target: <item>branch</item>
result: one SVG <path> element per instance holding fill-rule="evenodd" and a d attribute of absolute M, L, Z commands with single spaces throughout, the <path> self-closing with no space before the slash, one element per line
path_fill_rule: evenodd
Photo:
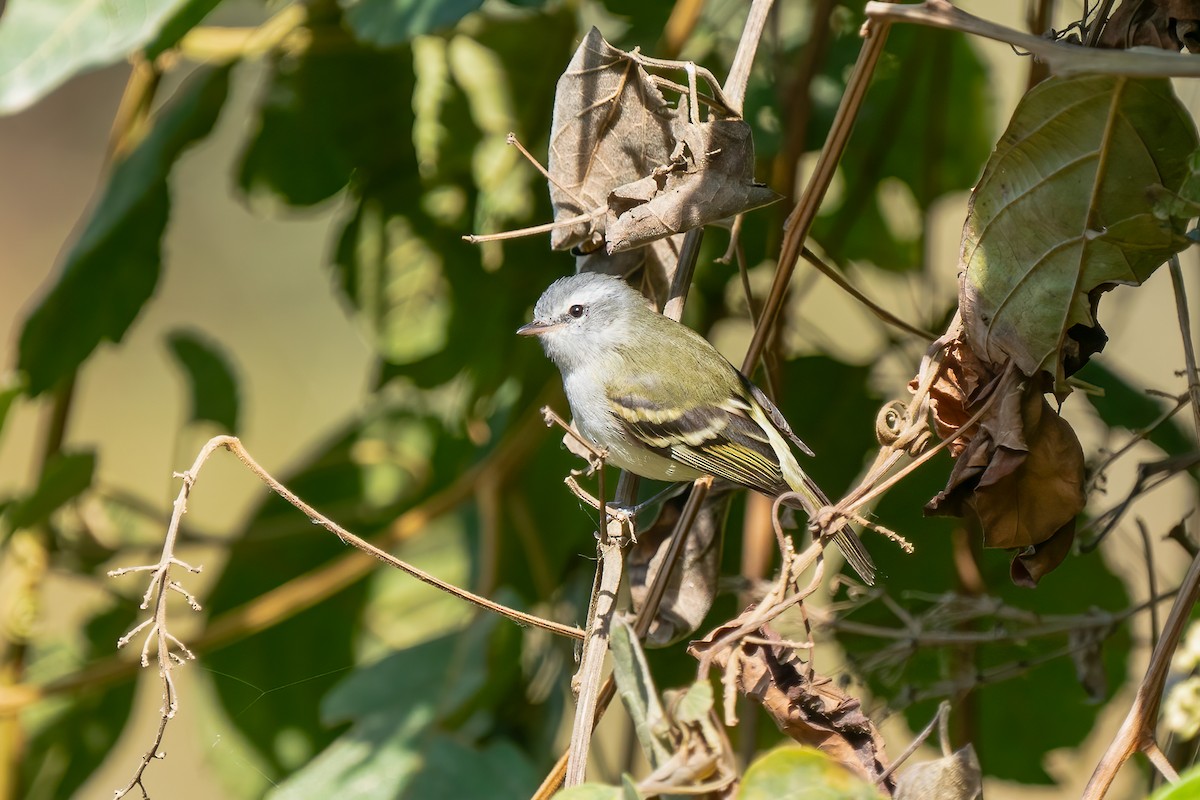
<path fill-rule="evenodd" d="M 1149 754 L 1158 748 L 1154 735 L 1164 684 L 1167 677 L 1172 656 L 1188 622 L 1192 608 L 1200 597 L 1200 555 L 1194 558 L 1181 586 L 1144 676 L 1138 688 L 1132 706 L 1119 730 L 1095 769 L 1082 796 L 1082 800 L 1100 800 L 1105 796 L 1121 766 L 1137 751 Z"/>
<path fill-rule="evenodd" d="M 1052 72 L 1061 75 L 1092 73 L 1148 77 L 1200 77 L 1200 60 L 1190 56 L 1161 52 L 1129 51 L 1083 47 L 1032 35 L 978 18 L 960 10 L 946 0 L 928 0 L 919 4 L 896 4 L 881 2 L 867 2 L 865 9 L 869 29 L 876 23 L 904 22 L 967 33 L 1002 42 L 1025 51 L 1048 64 Z"/>

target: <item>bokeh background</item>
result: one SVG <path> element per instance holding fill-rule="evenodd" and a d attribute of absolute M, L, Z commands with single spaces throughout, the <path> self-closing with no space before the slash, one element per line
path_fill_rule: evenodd
<path fill-rule="evenodd" d="M 235 68 L 230 97 L 213 134 L 179 159 L 171 178 L 172 212 L 164 243 L 165 267 L 156 295 L 119 345 L 103 345 L 81 372 L 66 439 L 71 446 L 95 446 L 101 454 L 97 484 L 135 497 L 160 513 L 163 526 L 177 488 L 171 472 L 184 468 L 214 428 L 187 424 L 188 387 L 164 344 L 167 333 L 182 328 L 200 332 L 228 354 L 240 379 L 243 441 L 260 463 L 280 476 L 302 463 L 371 401 L 372 348 L 336 294 L 329 266 L 338 219 L 347 208 L 341 194 L 302 212 L 255 204 L 233 190 L 234 171 L 254 123 L 253 109 L 264 89 L 267 65 L 250 59 Z M 15 369 L 17 340 L 25 317 L 54 280 L 56 265 L 89 208 L 102 177 L 106 143 L 129 68 L 120 64 L 76 77 L 26 111 L 0 119 L 0 370 Z M 210 700 L 214 677 L 237 681 L 238 675 L 213 676 L 202 656 L 177 674 L 184 708 L 169 730 L 166 762 L 153 766 L 152 785 L 171 785 L 169 796 L 181 799 L 225 797 L 228 782 L 264 786 L 263 770 L 230 721 Z M 1102 359 L 1136 385 L 1179 392 L 1182 355 L 1168 276 L 1160 272 L 1144 288 L 1116 290 L 1104 300 L 1103 322 L 1112 340 Z M 219 456 L 206 467 L 190 507 L 188 523 L 214 540 L 209 546 L 189 548 L 185 558 L 205 563 L 205 572 L 188 583 L 202 600 L 226 553 L 220 541 L 236 531 L 267 491 L 231 458 Z M 803 287 L 795 344 L 798 352 L 829 352 L 847 363 L 871 364 L 881 348 L 879 329 L 835 287 L 801 269 L 797 280 Z M 956 253 L 967 196 L 964 191 L 942 199 L 930 218 L 928 269 L 942 297 L 917 296 L 914 279 L 856 263 L 855 276 L 884 304 L 907 312 L 946 303 L 954 295 Z M 987 797 L 1062 797 L 1076 795 L 1131 698 L 1128 687 L 1115 695 L 1081 748 L 1051 753 L 1045 767 L 1061 785 L 1034 789 L 989 782 Z M 150 670 L 142 677 L 130 722 L 106 762 L 79 791 L 78 796 L 103 796 L 124 783 L 157 724 L 159 686 Z M 32 488 L 47 404 L 22 401 L 13 409 L 0 441 L 0 496 Z M 108 602 L 108 588 L 55 573 L 47 584 L 39 635 L 49 639 L 75 627 L 94 605 Z M 1029 63 L 1001 43 L 972 41 L 990 68 L 996 136 L 1024 88 Z M 1189 486 L 1177 484 L 1160 490 L 1136 508 L 1152 530 L 1164 530 L 1190 512 L 1196 497 Z M 1113 537 L 1103 556 L 1134 598 L 1147 593 L 1139 548 L 1133 537 Z M 268 13 L 251 0 L 226 0 L 206 25 L 255 25 Z M 1065 410 L 1090 453 L 1101 443 L 1102 428 L 1084 403 L 1068 402 Z M 1024 3 L 960 2 L 965 10 L 1022 29 Z M 722 348 L 737 362 L 748 338 L 749 324 L 733 320 L 711 331 Z M 621 28 L 621 15 L 597 3 L 578 3 L 579 13 L 608 31 Z M 1157 567 L 1162 585 L 1179 578 L 1185 565 L 1175 550 L 1164 548 Z M 1129 669 L 1136 676 L 1145 662 L 1146 630 L 1141 622 L 1132 629 Z M 896 392 L 912 365 L 888 363 L 880 370 L 879 385 Z M 470 571 L 465 561 L 439 557 L 442 578 L 463 580 Z M 908 735 L 903 718 L 891 717 L 885 729 L 896 753 Z M 1184 260 L 1195 317 L 1200 288 L 1194 255 Z M 1200 109 L 1200 85 L 1179 81 L 1176 89 L 1189 108 Z M 1110 496 L 1117 497 L 1132 478 L 1132 462 L 1112 474 Z M 169 73 L 158 96 L 167 98 L 190 69 L 186 65 Z M 544 258 L 563 274 L 574 268 L 569 257 L 545 248 Z M 423 587 L 407 587 L 430 608 L 448 607 Z M 154 524 L 145 518 L 132 523 L 145 543 L 153 542 Z M 1078 3 L 1064 3 L 1057 13 L 1065 21 L 1079 16 Z M 576 543 L 580 559 L 587 558 L 592 545 L 585 537 Z M 1124 796 L 1138 796 L 1139 787 L 1127 773 Z M 529 283 L 526 300 L 531 305 L 543 286 Z M 899 219 L 911 211 L 900 197 L 893 212 Z M 550 103 L 550 97 L 519 97 L 517 103 Z M 253 691 L 286 693 L 288 686 L 259 686 Z M 915 539 L 918 547 L 941 548 L 945 542 Z M 196 621 L 184 619 L 179 632 L 185 640 Z M 500 269 L 521 271 L 526 265 L 509 259 Z"/>

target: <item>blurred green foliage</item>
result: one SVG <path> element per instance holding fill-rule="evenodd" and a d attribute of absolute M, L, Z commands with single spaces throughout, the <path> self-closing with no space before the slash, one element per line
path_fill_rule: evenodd
<path fill-rule="evenodd" d="M 338 219 L 330 244 L 331 296 L 366 334 L 377 358 L 371 405 L 283 480 L 295 493 L 347 528 L 393 548 L 461 567 L 467 583 L 518 607 L 571 622 L 583 619 L 591 584 L 593 516 L 559 484 L 577 461 L 539 424 L 539 405 L 565 410 L 555 374 L 535 346 L 512 335 L 543 287 L 574 265 L 539 236 L 477 246 L 460 236 L 542 223 L 552 217 L 544 179 L 503 141 L 510 129 L 534 153 L 545 153 L 555 81 L 595 14 L 612 20 L 611 43 L 653 53 L 671 6 L 644 2 L 440 2 L 436 0 L 325 0 L 307 5 L 302 41 L 273 48 L 239 163 L 230 165 L 235 190 L 253 209 L 276 213 L 335 203 Z M 572 646 L 473 611 L 431 614 L 415 596 L 386 600 L 368 579 L 338 583 L 330 570 L 349 550 L 273 495 L 245 521 L 204 609 L 218 625 L 269 593 L 305 577 L 324 593 L 257 627 L 236 628 L 197 654 L 212 678 L 220 713 L 253 750 L 275 797 L 525 797 L 553 764 L 564 710 L 571 705 Z M 995 139 L 987 70 L 967 39 L 940 30 L 896 29 L 843 164 L 841 198 L 823 210 L 813 236 L 832 256 L 901 271 L 922 266 L 926 214 L 936 201 L 973 183 Z M 117 342 L 152 299 L 164 263 L 161 240 L 170 213 L 171 168 L 182 151 L 209 135 L 226 99 L 235 57 L 226 65 L 199 68 L 156 111 L 141 143 L 116 159 L 97 203 L 62 261 L 58 282 L 24 322 L 19 361 L 26 382 L 0 391 L 0 424 L 13 397 L 61 390 L 104 340 Z M 877 720 L 893 709 L 923 727 L 941 696 L 959 701 L 985 773 L 1016 781 L 1047 782 L 1041 755 L 1082 742 L 1100 709 L 1074 678 L 1066 636 L 953 649 L 846 633 L 837 637 L 851 657 L 845 678 L 864 682 Z M 822 142 L 859 45 L 857 14 L 843 7 L 816 25 L 793 5 L 762 52 L 746 95 L 763 174 L 788 153 L 814 150 Z M 837 497 L 875 453 L 874 416 L 884 399 L 877 368 L 776 351 L 774 377 L 781 408 L 818 456 L 804 466 Z M 98 766 L 129 717 L 133 682 L 56 699 L 34 724 L 21 784 L 28 797 L 66 797 Z M 949 544 L 953 523 L 921 516 L 950 468 L 943 457 L 895 487 L 874 510 L 876 519 L 914 541 L 915 556 L 867 534 L 890 595 L 916 615 L 933 608 L 958 587 Z M 987 554 L 982 573 L 990 598 L 1031 620 L 1101 608 L 1118 613 L 1130 603 L 1125 589 L 1096 555 L 1074 558 L 1033 594 L 1010 586 L 1006 556 Z M 192 417 L 236 430 L 241 391 L 236 363 L 209 341 L 183 334 L 169 343 L 192 384 Z M 100 453 L 59 453 L 29 494 L 0 501 L 4 530 L 59 524 L 52 512 L 88 492 Z M 704 332 L 747 313 L 726 303 L 737 270 L 714 263 L 728 240 L 713 231 L 703 249 L 686 319 Z M 721 76 L 731 61 L 744 3 L 706 3 L 684 52 Z M 1093 363 L 1081 376 L 1110 390 L 1093 403 L 1107 425 L 1135 429 L 1159 414 L 1161 405 Z M 144 45 L 151 58 L 179 44 L 220 0 L 181 2 L 112 58 Z M 128 602 L 93 616 L 71 665 L 104 658 L 135 617 Z M 799 757 L 780 780 L 834 768 L 821 755 L 778 750 L 751 768 L 743 796 L 774 796 L 776 761 Z M 742 240 L 750 267 L 774 258 L 783 209 L 757 212 L 746 219 Z M 659 687 L 690 685 L 696 665 L 681 647 L 647 654 Z M 828 27 L 828 47 L 808 96 L 793 94 L 803 49 Z M 1102 643 L 1110 696 L 1125 680 L 1124 629 Z M 730 733 L 739 745 L 763 751 L 779 738 L 762 714 Z M 903 625 L 880 601 L 853 610 L 849 620 L 896 629 Z M 739 502 L 732 514 L 724 574 L 740 573 Z M 1192 446 L 1173 423 L 1148 437 L 1170 454 Z M 949 630 L 974 633 L 996 628 L 999 611 L 954 620 Z M 726 592 L 705 623 L 716 626 L 740 610 Z M 436 506 L 420 528 L 387 539 L 400 520 Z M 0 33 L 11 37 L 29 0 L 14 0 Z M 35 645 L 30 676 L 55 659 L 49 648 Z M 876 357 L 899 354 L 915 367 L 912 348 L 890 341 Z M 228 797 L 257 796 L 266 784 L 228 786 Z M 799 103 L 807 106 L 807 128 L 792 129 Z M 141 0 L 110 0 L 114 8 L 141 6 Z"/>

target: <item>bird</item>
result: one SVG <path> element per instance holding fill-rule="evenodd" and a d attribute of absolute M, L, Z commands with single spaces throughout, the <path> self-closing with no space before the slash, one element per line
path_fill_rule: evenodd
<path fill-rule="evenodd" d="M 798 438 L 771 400 L 698 332 L 651 309 L 645 297 L 619 277 L 589 272 L 559 278 L 536 301 L 532 321 L 516 330 L 519 335 L 538 337 L 548 358 L 557 366 L 578 432 L 605 452 L 607 462 L 650 480 L 680 482 L 711 475 L 774 498 L 793 490 L 815 509 L 830 505 L 827 497 L 799 465 L 790 445 L 811 456 L 813 452 Z M 831 536 L 861 580 L 873 586 L 876 568 L 859 538 L 847 524 Z M 787 504 L 804 509 L 795 499 Z"/>

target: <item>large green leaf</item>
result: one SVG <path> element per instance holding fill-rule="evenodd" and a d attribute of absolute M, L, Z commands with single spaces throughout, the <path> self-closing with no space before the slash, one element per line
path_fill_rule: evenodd
<path fill-rule="evenodd" d="M 911 270 L 922 266 L 925 216 L 938 197 L 973 186 L 993 139 L 991 95 L 988 75 L 973 45 L 961 34 L 913 26 L 896 26 L 889 35 L 887 47 L 861 111 L 840 168 L 841 187 L 826 203 L 813 228 L 813 236 L 836 260 L 864 259 L 886 269 Z"/>
<path fill-rule="evenodd" d="M 27 374 L 30 396 L 41 394 L 78 368 L 101 341 L 119 341 L 155 289 L 161 266 L 161 240 L 168 218 L 170 202 L 167 179 L 174 162 L 185 149 L 211 132 L 227 94 L 229 67 L 198 71 L 182 86 L 168 105 L 158 114 L 152 130 L 134 151 L 116 164 L 83 232 L 65 259 L 55 285 L 25 321 L 19 344 L 19 368 Z"/>
<path fill-rule="evenodd" d="M 878 800 L 882 797 L 869 782 L 853 775 L 822 752 L 813 748 L 791 745 L 778 748 L 756 759 L 748 768 L 737 789 L 736 800 L 772 800 L 785 797 L 791 800 Z"/>
<path fill-rule="evenodd" d="M 169 17 L 186 4 L 187 0 L 9 0 L 0 21 L 0 114 L 17 112 L 32 104 L 80 71 L 117 62 L 150 40 Z"/>
<path fill-rule="evenodd" d="M 465 15 L 474 11 L 483 4 L 483 0 L 342 0 L 346 10 L 347 24 L 359 40 L 381 47 L 387 47 L 409 41 L 416 36 L 436 32 L 453 25 Z"/>
<path fill-rule="evenodd" d="M 239 393 L 237 379 L 231 363 L 219 346 L 193 331 L 175 330 L 168 335 L 167 342 L 171 352 L 188 379 L 191 399 L 189 422 L 210 421 L 218 425 L 228 434 L 237 436 L 239 416 Z"/>
<path fill-rule="evenodd" d="M 485 714 L 509 691 L 518 690 L 519 634 L 510 623 L 493 615 L 483 614 L 464 633 L 445 636 L 393 654 L 352 674 L 330 692 L 322 704 L 322 714 L 328 724 L 353 723 L 350 729 L 269 796 L 282 800 L 317 798 L 460 798 L 527 798 L 539 780 L 528 761 L 514 744 L 499 737 L 484 745 L 474 742 Z M 472 717 L 471 731 L 455 732 L 457 721 Z"/>
<path fill-rule="evenodd" d="M 1183 220 L 1156 217 L 1152 191 L 1161 187 L 1177 192 L 1189 174 L 1189 156 L 1197 147 L 1196 126 L 1166 79 L 1135 79 L 1118 76 L 1083 76 L 1045 80 L 1023 97 L 973 193 L 962 240 L 959 270 L 965 272 L 959 300 L 970 345 L 985 359 L 1001 364 L 1010 357 L 1027 376 L 1043 370 L 1055 375 L 1062 389 L 1061 349 L 1071 326 L 1095 327 L 1089 293 L 1108 283 L 1140 284 L 1171 255 L 1188 246 Z"/>

